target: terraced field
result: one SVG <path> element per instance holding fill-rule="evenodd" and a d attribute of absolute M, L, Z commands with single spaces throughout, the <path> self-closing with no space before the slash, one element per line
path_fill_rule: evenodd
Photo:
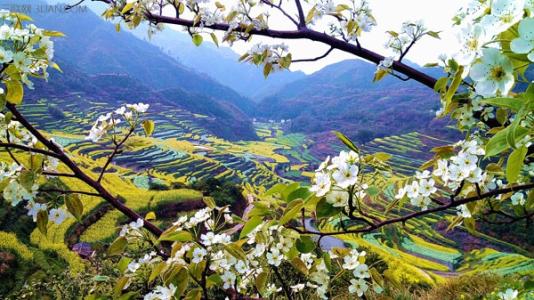
<path fill-rule="evenodd" d="M 248 185 L 258 193 L 278 182 L 287 181 L 308 182 L 314 171 L 322 158 L 315 157 L 308 149 L 316 142 L 302 133 L 285 134 L 285 124 L 270 122 L 254 122 L 260 140 L 250 141 L 230 142 L 209 134 L 201 125 L 206 116 L 195 115 L 166 104 L 157 104 L 151 108 L 151 117 L 156 123 L 156 129 L 152 137 L 136 136 L 126 145 L 126 151 L 117 157 L 105 178 L 104 182 L 125 199 L 128 206 L 140 212 L 156 211 L 162 205 L 184 201 L 201 199 L 202 195 L 196 191 L 186 189 L 162 191 L 149 190 L 151 184 L 155 183 L 169 186 L 173 183 L 187 183 L 212 177 Z M 446 277 L 481 271 L 494 271 L 501 274 L 534 272 L 534 260 L 523 255 L 504 252 L 500 241 L 486 237 L 480 237 L 489 246 L 476 250 L 462 251 L 459 242 L 436 230 L 438 223 L 443 220 L 443 215 L 433 215 L 421 219 L 411 220 L 404 225 L 408 235 L 399 235 L 395 232 L 385 231 L 364 235 L 345 235 L 340 238 L 345 243 L 356 244 L 378 254 L 389 267 L 389 276 L 411 282 L 432 284 L 443 281 Z M 112 145 L 92 143 L 83 139 L 97 116 L 109 111 L 108 104 L 87 100 L 73 94 L 71 99 L 53 99 L 58 105 L 50 108 L 45 100 L 27 104 L 22 111 L 42 129 L 51 133 L 55 140 L 66 148 L 85 169 L 97 175 Z M 376 139 L 362 146 L 362 151 L 369 153 L 381 151 L 392 154 L 391 165 L 398 174 L 405 175 L 411 174 L 428 159 L 428 150 L 450 142 L 413 132 L 402 135 Z M 53 225 L 46 238 L 36 231 L 31 234 L 31 242 L 39 245 L 41 251 L 51 252 L 64 261 L 76 272 L 84 268 L 84 262 L 66 247 L 65 239 L 71 235 L 75 220 L 70 220 L 59 226 Z M 117 234 L 117 229 L 125 220 L 118 212 L 111 210 L 100 217 L 80 235 L 77 240 L 94 244 L 109 242 Z M 90 216 L 102 203 L 100 199 L 84 195 L 86 206 L 84 218 Z M 390 200 L 386 198 L 373 199 L 373 204 L 384 207 L 388 205 Z M 67 179 L 65 184 L 82 191 L 75 181 Z M 24 246 L 12 241 L 10 246 L 24 252 Z M 411 208 L 403 208 L 395 214 L 412 212 Z M 327 224 L 324 229 L 331 230 L 336 224 Z M 379 188 L 382 182 L 372 182 Z"/>

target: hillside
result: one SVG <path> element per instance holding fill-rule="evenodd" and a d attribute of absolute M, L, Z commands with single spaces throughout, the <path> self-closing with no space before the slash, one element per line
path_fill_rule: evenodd
<path fill-rule="evenodd" d="M 329 66 L 303 79 L 290 83 L 282 88 L 276 93 L 267 97 L 258 105 L 257 116 L 268 119 L 291 119 L 290 130 L 294 132 L 302 132 L 310 134 L 320 134 L 334 130 L 342 131 L 350 137 L 361 142 L 366 142 L 376 137 L 410 132 L 415 130 L 440 136 L 447 136 L 448 132 L 443 130 L 443 120 L 439 121 L 434 120 L 435 112 L 439 106 L 439 97 L 426 87 L 421 87 L 418 83 L 409 81 L 405 82 L 390 76 L 377 83 L 372 82 L 375 66 L 369 63 L 359 60 L 347 60 Z"/>
<path fill-rule="evenodd" d="M 304 78 L 305 74 L 299 71 L 294 72 L 286 71 L 273 73 L 266 79 L 263 75 L 261 69 L 251 64 L 238 62 L 240 55 L 229 48 L 225 47 L 218 48 L 210 42 L 205 42 L 199 47 L 194 46 L 189 35 L 174 30 L 166 29 L 160 32 L 148 39 L 145 26 L 141 26 L 132 32 L 136 35 L 159 47 L 170 56 L 175 58 L 181 63 L 189 67 L 214 79 L 220 83 L 231 88 L 239 93 L 255 102 L 259 102 L 264 97 L 278 90 L 283 86 L 291 82 Z"/>
<path fill-rule="evenodd" d="M 184 66 L 162 52 L 157 47 L 137 38 L 127 31 L 117 33 L 113 25 L 103 20 L 88 9 L 85 13 L 49 13 L 43 14 L 36 13 L 32 16 L 40 26 L 60 31 L 66 34 L 66 37 L 56 42 L 56 54 L 64 60 L 75 63 L 80 70 L 89 74 L 108 73 L 117 73 L 126 74 L 141 81 L 147 86 L 155 90 L 160 89 L 174 88 L 179 86 L 192 92 L 204 94 L 233 104 L 246 113 L 250 113 L 253 106 L 251 102 L 231 89 Z"/>
<path fill-rule="evenodd" d="M 117 33 L 111 24 L 104 21 L 89 10 L 83 13 L 67 14 L 57 12 L 41 13 L 35 12 L 32 16 L 39 25 L 64 32 L 67 36 L 57 41 L 55 59 L 62 68 L 63 74 L 52 70 L 49 83 L 35 81 L 36 89 L 28 93 L 28 97 L 35 99 L 46 98 L 51 99 L 76 94 L 112 104 L 127 101 L 138 101 L 152 103 L 162 102 L 211 117 L 209 122 L 203 121 L 200 125 L 210 129 L 212 133 L 231 140 L 250 139 L 256 138 L 249 116 L 253 103 L 232 90 L 181 65 L 174 59 L 164 54 L 157 48 L 127 32 Z M 9 3 L 3 0 L 0 4 Z"/>

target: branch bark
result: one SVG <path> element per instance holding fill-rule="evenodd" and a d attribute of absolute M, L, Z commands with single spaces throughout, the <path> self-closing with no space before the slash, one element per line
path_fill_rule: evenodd
<path fill-rule="evenodd" d="M 329 236 L 345 234 L 360 233 L 370 232 L 390 224 L 398 223 L 402 222 L 403 223 L 409 220 L 432 213 L 440 212 L 455 207 L 487 198 L 511 192 L 527 190 L 534 188 L 534 183 L 530 183 L 528 184 L 520 185 L 503 189 L 496 190 L 479 195 L 449 202 L 444 205 L 425 210 L 419 211 L 403 216 L 382 221 L 382 222 L 362 228 L 344 231 L 328 232 L 310 231 L 289 225 L 285 226 L 302 234 L 313 234 L 321 236 Z"/>
<path fill-rule="evenodd" d="M 114 207 L 129 218 L 130 220 L 135 221 L 138 219 L 144 219 L 141 215 L 129 208 L 122 203 L 102 186 L 101 184 L 93 179 L 77 166 L 58 145 L 49 140 L 44 136 L 32 125 L 29 122 L 17 109 L 15 105 L 8 103 L 6 106 L 23 126 L 51 151 L 53 152 L 53 156 L 57 158 L 61 161 L 72 171 L 74 175 L 96 191 L 98 195 L 107 201 Z M 158 237 L 162 234 L 162 230 L 149 221 L 144 220 L 144 228 L 153 234 Z"/>
<path fill-rule="evenodd" d="M 330 46 L 333 48 L 358 56 L 375 64 L 379 64 L 385 57 L 368 49 L 343 41 L 325 33 L 320 32 L 304 27 L 297 30 L 287 31 L 283 30 L 261 29 L 263 30 L 253 29 L 248 32 L 252 35 L 257 35 L 289 40 L 298 39 L 306 39 L 322 43 Z M 407 76 L 412 79 L 428 87 L 433 89 L 436 82 L 435 78 L 422 72 L 399 61 L 394 61 L 392 67 L 392 69 Z M 161 23 L 179 25 L 190 28 L 195 26 L 193 20 L 153 14 L 147 13 L 145 18 L 154 23 Z M 216 23 L 211 25 L 205 25 L 204 27 L 219 31 L 226 31 L 230 28 L 228 24 L 220 23 Z M 246 29 L 240 28 L 234 30 L 240 32 L 245 32 Z"/>

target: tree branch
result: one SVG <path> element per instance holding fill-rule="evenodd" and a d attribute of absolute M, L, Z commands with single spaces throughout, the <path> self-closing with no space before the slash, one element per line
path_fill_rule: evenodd
<path fill-rule="evenodd" d="M 292 60 L 292 63 L 305 62 L 310 62 L 319 60 L 324 58 L 328 56 L 334 49 L 333 47 L 330 47 L 323 55 L 315 57 L 316 58 L 302 59 L 298 59 Z"/>
<path fill-rule="evenodd" d="M 101 195 L 97 193 L 82 191 L 74 190 L 70 190 L 52 189 L 43 189 L 38 191 L 43 192 L 48 192 L 64 194 L 81 194 L 90 196 L 101 197 Z"/>
<path fill-rule="evenodd" d="M 11 148 L 16 149 L 17 149 L 29 152 L 37 153 L 57 158 L 61 157 L 58 154 L 45 150 L 30 147 L 22 145 L 10 143 L 0 143 L 0 147 L 3 147 L 7 149 Z"/>
<path fill-rule="evenodd" d="M 261 0 L 261 2 L 277 9 L 293 23 L 299 28 L 299 23 L 284 10 L 281 6 L 282 5 L 276 5 L 268 0 Z"/>
<path fill-rule="evenodd" d="M 43 174 L 43 175 L 59 177 L 67 177 L 76 178 L 78 177 L 74 174 L 68 173 L 63 173 L 51 172 L 45 171 L 41 173 Z"/>
<path fill-rule="evenodd" d="M 322 43 L 331 46 L 331 47 L 354 55 L 362 58 L 375 64 L 379 64 L 384 58 L 384 56 L 369 50 L 336 38 L 327 34 L 306 28 L 299 28 L 298 30 L 288 31 L 283 30 L 261 29 L 253 29 L 248 32 L 249 34 L 284 39 L 306 39 Z M 394 61 L 392 67 L 392 69 L 407 76 L 412 79 L 417 81 L 426 86 L 433 89 L 436 82 L 436 79 L 426 74 L 399 61 Z M 194 21 L 181 18 L 160 15 L 156 15 L 146 12 L 146 18 L 153 23 L 162 23 L 178 25 L 190 28 L 195 27 Z M 211 25 L 206 25 L 203 27 L 221 31 L 228 31 L 230 25 L 223 23 L 216 23 Z M 241 32 L 245 32 L 246 28 L 237 27 L 234 31 Z M 98 0 L 106 2 L 107 0 Z"/>
<path fill-rule="evenodd" d="M 306 28 L 305 16 L 303 10 L 300 0 L 295 0 L 295 2 L 297 9 L 299 18 L 299 22 L 298 26 L 299 30 L 301 28 Z"/>
<path fill-rule="evenodd" d="M 329 232 L 309 231 L 305 229 L 302 229 L 288 225 L 286 227 L 296 231 L 302 234 L 315 234 L 321 236 L 329 236 L 345 234 L 359 233 L 370 232 L 387 225 L 401 222 L 403 223 L 411 219 L 428 214 L 447 210 L 448 209 L 472 202 L 479 201 L 482 199 L 516 191 L 526 190 L 534 188 L 534 183 L 530 183 L 528 184 L 520 185 L 503 189 L 491 191 L 480 195 L 452 201 L 444 205 L 429 209 L 415 212 L 404 216 L 382 221 L 382 222 L 362 228 L 344 231 Z"/>
<path fill-rule="evenodd" d="M 107 168 L 110 164 L 115 156 L 118 154 L 119 150 L 120 147 L 124 144 L 134 131 L 135 129 L 136 128 L 132 127 L 122 140 L 118 143 L 116 144 L 112 153 L 108 158 L 100 173 L 98 177 L 97 182 L 101 181 Z"/>
<path fill-rule="evenodd" d="M 132 221 L 136 221 L 138 219 L 144 219 L 141 215 L 126 206 L 108 192 L 101 184 L 90 177 L 77 166 L 63 151 L 60 147 L 45 137 L 34 127 L 26 119 L 17 109 L 15 105 L 9 103 L 5 105 L 13 114 L 22 125 L 42 143 L 49 149 L 54 152 L 56 157 L 66 165 L 73 173 L 76 177 L 84 182 L 91 187 L 104 199 L 126 216 Z M 159 237 L 162 233 L 162 230 L 149 221 L 144 220 L 144 228 L 153 234 Z"/>

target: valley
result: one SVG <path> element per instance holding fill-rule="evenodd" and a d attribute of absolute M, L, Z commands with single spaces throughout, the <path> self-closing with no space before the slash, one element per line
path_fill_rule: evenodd
<path fill-rule="evenodd" d="M 150 109 L 150 117 L 156 121 L 156 129 L 152 137 L 136 135 L 117 158 L 105 177 L 104 183 L 109 186 L 132 208 L 142 213 L 155 212 L 156 223 L 165 228 L 173 219 L 166 211 L 180 203 L 175 213 L 181 214 L 202 205 L 203 192 L 193 189 L 195 182 L 214 178 L 224 182 L 232 182 L 244 187 L 244 193 L 261 195 L 265 190 L 276 183 L 297 181 L 307 185 L 322 156 L 344 149 L 341 143 L 334 144 L 328 151 L 323 148 L 317 151 L 317 143 L 305 134 L 285 133 L 286 124 L 272 121 L 253 123 L 259 140 L 231 142 L 210 134 L 200 125 L 208 117 L 161 104 L 154 104 Z M 372 234 L 339 236 L 343 243 L 364 248 L 376 254 L 390 270 L 388 276 L 408 282 L 431 285 L 442 282 L 448 277 L 491 270 L 501 275 L 514 274 L 527 274 L 534 271 L 534 259 L 530 258 L 528 250 L 485 235 L 467 239 L 457 237 L 467 230 L 462 225 L 449 234 L 443 230 L 448 215 L 456 215 L 452 209 L 446 214 L 435 214 L 425 218 L 411 220 L 404 225 L 407 235 L 388 228 Z M 109 110 L 105 104 L 85 99 L 77 99 L 76 104 L 69 104 L 73 99 L 54 99 L 54 114 L 50 113 L 50 101 L 42 100 L 24 105 L 23 111 L 27 117 L 48 133 L 93 174 L 98 174 L 111 145 L 94 143 L 84 140 L 93 119 Z M 97 251 L 117 236 L 120 225 L 127 221 L 117 210 L 102 210 L 102 200 L 82 195 L 86 207 L 82 221 L 84 227 L 80 230 L 76 220 L 71 219 L 60 226 L 51 226 L 47 237 L 43 237 L 35 228 L 28 243 L 17 244 L 19 248 L 39 246 L 44 253 L 55 253 L 61 260 L 73 270 L 83 268 L 84 261 L 67 247 L 84 242 Z M 412 131 L 407 134 L 378 138 L 360 146 L 364 153 L 384 152 L 392 155 L 390 163 L 398 176 L 412 174 L 428 158 L 423 153 L 450 142 Z M 374 206 L 386 208 L 393 199 L 370 197 Z M 391 212 L 390 216 L 413 212 L 412 208 L 407 207 L 400 211 Z M 340 225 L 333 222 L 320 228 L 329 232 Z M 81 189 L 75 181 L 67 179 L 64 184 Z M 374 187 L 389 189 L 378 182 L 373 182 Z"/>

